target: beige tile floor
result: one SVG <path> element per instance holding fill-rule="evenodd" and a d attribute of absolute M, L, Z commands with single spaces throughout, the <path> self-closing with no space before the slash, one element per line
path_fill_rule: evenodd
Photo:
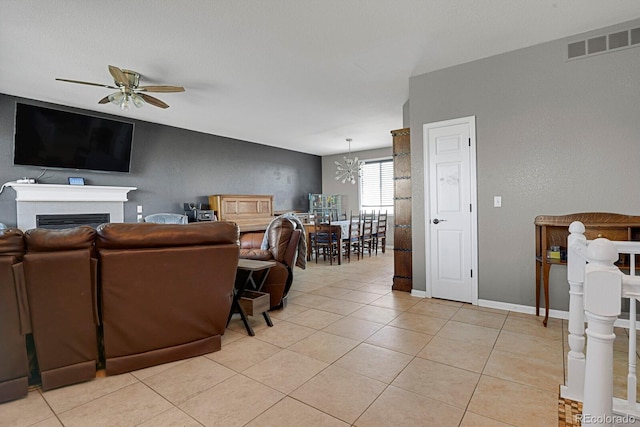
<path fill-rule="evenodd" d="M 271 313 L 274 327 L 267 327 L 262 317 L 251 318 L 257 336 L 248 337 L 239 319 L 234 319 L 223 337 L 222 351 L 112 377 L 99 377 L 92 381 L 46 392 L 33 387 L 27 398 L 0 405 L 0 426 L 264 426 L 557 426 L 558 385 L 563 382 L 566 350 L 566 322 L 552 318 L 545 329 L 537 317 L 518 313 L 488 309 L 448 301 L 411 297 L 408 293 L 392 292 L 393 256 L 391 252 L 340 266 L 311 262 L 306 270 L 297 269 L 288 307 Z M 625 331 L 619 329 L 616 350 L 616 389 L 624 395 Z"/>

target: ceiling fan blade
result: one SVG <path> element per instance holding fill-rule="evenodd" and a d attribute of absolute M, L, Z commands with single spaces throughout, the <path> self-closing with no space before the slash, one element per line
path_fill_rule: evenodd
<path fill-rule="evenodd" d="M 123 71 L 119 68 L 111 65 L 108 66 L 110 73 L 113 77 L 116 84 L 121 85 L 125 87 L 129 87 L 129 81 L 127 77 Z"/>
<path fill-rule="evenodd" d="M 169 107 L 169 105 L 158 99 L 149 95 L 142 93 L 137 94 L 144 99 L 144 101 L 148 103 L 157 107 L 165 109 Z"/>
<path fill-rule="evenodd" d="M 120 88 L 114 86 L 96 83 L 82 81 L 66 79 L 56 78 L 57 81 L 60 81 L 74 83 L 80 84 L 89 85 L 107 88 L 114 89 L 118 89 Z"/>
<path fill-rule="evenodd" d="M 184 87 L 175 86 L 161 85 L 159 86 L 142 86 L 137 88 L 136 90 L 148 92 L 166 93 L 177 92 L 183 92 L 185 91 Z"/>
<path fill-rule="evenodd" d="M 101 99 L 98 103 L 101 104 L 106 104 L 110 102 L 109 97 L 110 96 L 105 96 L 105 97 Z"/>

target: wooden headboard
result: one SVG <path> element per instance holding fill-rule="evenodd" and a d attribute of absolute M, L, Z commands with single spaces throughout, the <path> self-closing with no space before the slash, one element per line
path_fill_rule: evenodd
<path fill-rule="evenodd" d="M 265 231 L 268 225 L 274 218 L 273 199 L 273 195 L 209 195 L 209 201 L 210 209 L 215 210 L 219 221 L 231 221 L 237 223 L 241 232 L 254 231 Z"/>

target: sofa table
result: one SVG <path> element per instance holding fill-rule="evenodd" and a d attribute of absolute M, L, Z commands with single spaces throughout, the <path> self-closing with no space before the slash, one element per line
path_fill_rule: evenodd
<path fill-rule="evenodd" d="M 239 259 L 238 263 L 236 281 L 231 309 L 228 318 L 227 327 L 234 313 L 239 313 L 246 329 L 250 336 L 255 336 L 253 329 L 247 319 L 247 315 L 240 302 L 245 292 L 251 290 L 260 291 L 268 275 L 270 269 L 276 265 L 276 261 L 263 261 L 247 259 Z M 260 308 L 252 314 L 262 314 L 266 322 L 269 327 L 274 326 L 268 312 L 269 306 L 268 302 L 265 307 Z M 259 277 L 254 276 L 256 272 L 263 272 Z M 264 294 L 267 296 L 267 302 L 269 299 L 268 294 Z"/>
<path fill-rule="evenodd" d="M 535 273 L 536 287 L 536 316 L 540 315 L 540 308 L 541 286 L 544 293 L 545 313 L 543 324 L 546 328 L 548 322 L 550 301 L 549 300 L 549 285 L 550 269 L 552 265 L 566 265 L 566 259 L 552 259 L 546 255 L 551 246 L 558 246 L 566 251 L 570 224 L 575 221 L 581 221 L 585 227 L 585 237 L 589 240 L 603 237 L 613 241 L 640 241 L 640 216 L 634 216 L 614 213 L 588 212 L 556 216 L 542 215 L 535 217 L 536 267 Z M 627 260 L 621 258 L 617 264 L 619 268 L 624 269 L 629 267 Z"/>

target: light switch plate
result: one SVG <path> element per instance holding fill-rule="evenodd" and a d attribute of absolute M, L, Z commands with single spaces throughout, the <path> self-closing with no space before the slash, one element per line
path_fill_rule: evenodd
<path fill-rule="evenodd" d="M 502 200 L 501 196 L 494 196 L 494 207 L 498 208 L 502 207 Z"/>

